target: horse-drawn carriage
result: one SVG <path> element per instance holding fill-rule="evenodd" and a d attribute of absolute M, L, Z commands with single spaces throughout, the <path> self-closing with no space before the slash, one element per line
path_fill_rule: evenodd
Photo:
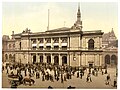
<path fill-rule="evenodd" d="M 12 85 L 10 86 L 14 85 L 18 86 L 18 85 L 22 84 L 26 85 L 28 83 L 30 85 L 34 84 L 35 82 L 33 79 L 29 78 L 24 78 L 19 75 L 8 75 L 8 79 L 10 84 Z"/>

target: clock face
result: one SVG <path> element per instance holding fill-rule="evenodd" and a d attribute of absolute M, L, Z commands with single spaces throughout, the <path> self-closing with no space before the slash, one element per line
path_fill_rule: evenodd
<path fill-rule="evenodd" d="M 73 60 L 76 61 L 76 57 L 74 57 Z"/>

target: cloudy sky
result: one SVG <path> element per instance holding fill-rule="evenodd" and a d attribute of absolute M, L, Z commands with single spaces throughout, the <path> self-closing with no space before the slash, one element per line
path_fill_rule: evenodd
<path fill-rule="evenodd" d="M 2 34 L 5 35 L 11 35 L 13 30 L 16 33 L 20 33 L 27 28 L 31 29 L 32 32 L 42 32 L 47 30 L 48 20 L 48 9 L 50 9 L 50 27 L 48 28 L 53 29 L 63 27 L 71 27 L 74 23 L 76 20 L 76 15 L 78 7 L 78 2 L 48 2 L 50 3 L 44 2 L 3 2 L 2 5 Z M 81 12 L 83 24 L 83 31 L 97 30 L 101 30 L 106 33 L 107 32 L 111 31 L 112 27 L 113 28 L 116 35 L 118 38 L 118 4 L 115 2 L 81 2 L 80 5 Z"/>

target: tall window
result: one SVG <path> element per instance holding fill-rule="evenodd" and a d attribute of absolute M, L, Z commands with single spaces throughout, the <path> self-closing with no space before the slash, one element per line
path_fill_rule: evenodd
<path fill-rule="evenodd" d="M 92 39 L 91 38 L 88 42 L 88 49 L 94 49 L 94 40 Z"/>
<path fill-rule="evenodd" d="M 20 46 L 20 50 L 21 48 L 21 42 L 19 44 Z"/>
<path fill-rule="evenodd" d="M 9 44 L 9 49 L 11 49 L 11 44 Z"/>

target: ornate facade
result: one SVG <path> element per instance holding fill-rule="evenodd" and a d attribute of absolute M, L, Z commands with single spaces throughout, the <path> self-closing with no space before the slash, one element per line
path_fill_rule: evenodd
<path fill-rule="evenodd" d="M 102 41 L 102 37 L 103 33 L 101 30 L 89 31 L 82 31 L 82 23 L 81 18 L 80 7 L 78 7 L 77 18 L 77 20 L 71 28 L 64 27 L 52 30 L 48 30 L 44 32 L 37 32 L 35 33 L 31 32 L 31 30 L 27 28 L 22 33 L 14 34 L 13 32 L 12 37 L 15 44 L 14 50 L 15 56 L 15 61 L 13 62 L 26 63 L 50 63 L 58 65 L 62 65 L 66 64 L 70 66 L 91 66 L 89 67 L 97 66 L 101 66 L 105 64 L 103 58 Z"/>

